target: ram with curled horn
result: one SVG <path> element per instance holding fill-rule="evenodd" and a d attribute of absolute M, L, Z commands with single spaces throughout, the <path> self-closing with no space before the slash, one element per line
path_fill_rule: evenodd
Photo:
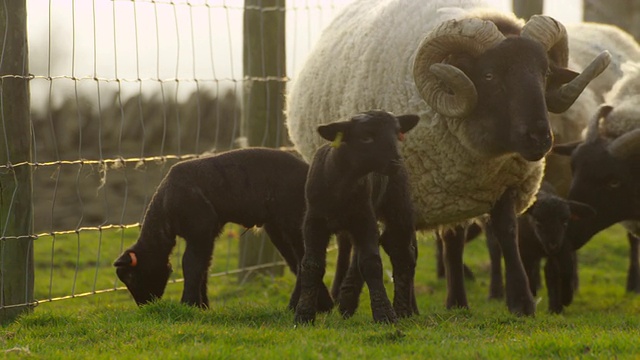
<path fill-rule="evenodd" d="M 569 107 L 589 81 L 607 66 L 609 58 L 606 53 L 595 59 L 593 70 L 579 74 L 567 68 L 567 42 L 564 26 L 549 17 L 535 17 L 527 23 L 511 14 L 487 9 L 480 10 L 481 2 L 472 0 L 445 0 L 430 2 L 410 0 L 355 0 L 343 9 L 323 33 L 291 87 L 287 109 L 287 126 L 294 145 L 307 160 L 323 142 L 312 130 L 316 125 L 374 107 L 400 113 L 420 113 L 421 120 L 403 146 L 402 151 L 409 174 L 418 229 L 424 230 L 453 230 L 445 240 L 447 283 L 447 307 L 468 307 L 464 288 L 462 256 L 465 226 L 475 219 L 489 215 L 490 233 L 498 239 L 504 251 L 506 270 L 507 304 L 510 311 L 519 314 L 534 314 L 535 306 L 518 253 L 514 230 L 517 215 L 530 206 L 539 187 L 544 167 L 544 156 L 550 151 L 553 139 L 547 110 L 560 111 Z M 394 268 L 394 274 L 408 270 Z M 345 303 L 358 303 L 346 298 Z"/>

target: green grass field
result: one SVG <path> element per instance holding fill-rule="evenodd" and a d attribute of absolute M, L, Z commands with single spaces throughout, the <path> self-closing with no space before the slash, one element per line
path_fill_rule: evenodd
<path fill-rule="evenodd" d="M 165 297 L 161 301 L 141 308 L 137 308 L 126 291 L 117 291 L 77 298 L 41 303 L 34 311 L 0 330 L 0 347 L 5 358 L 68 359 L 188 359 L 192 358 L 221 359 L 315 359 L 352 358 L 375 359 L 402 358 L 406 359 L 633 358 L 640 358 L 640 296 L 625 294 L 624 287 L 628 262 L 628 245 L 622 228 L 614 227 L 594 239 L 580 251 L 580 290 L 572 304 L 563 315 L 548 315 L 545 290 L 538 293 L 541 299 L 535 317 L 515 317 L 508 312 L 505 303 L 487 300 L 489 263 L 484 241 L 475 241 L 466 246 L 465 261 L 476 274 L 476 281 L 466 283 L 471 310 L 446 310 L 443 305 L 446 294 L 445 282 L 435 278 L 434 239 L 428 233 L 420 236 L 420 256 L 416 275 L 417 298 L 421 314 L 392 326 L 372 323 L 368 297 L 363 295 L 359 310 L 353 318 L 344 321 L 336 312 L 318 316 L 315 325 L 294 327 L 292 313 L 285 309 L 295 278 L 288 273 L 281 277 L 260 276 L 239 286 L 237 275 L 212 277 L 209 282 L 211 309 L 204 311 L 179 304 L 183 283 L 169 283 Z M 128 246 L 135 240 L 137 229 L 107 232 L 90 240 L 84 233 L 79 242 L 76 235 L 58 236 L 53 247 L 50 239 L 38 239 L 36 249 L 36 298 L 41 300 L 81 292 L 117 286 L 111 263 L 123 246 Z M 214 271 L 221 271 L 230 266 L 226 259 L 238 259 L 232 242 L 220 241 L 214 260 Z M 331 252 L 325 280 L 329 284 L 332 277 L 335 252 Z M 385 275 L 390 295 L 392 288 L 389 277 Z M 178 259 L 172 258 L 177 271 Z M 385 269 L 390 269 L 386 258 Z"/>

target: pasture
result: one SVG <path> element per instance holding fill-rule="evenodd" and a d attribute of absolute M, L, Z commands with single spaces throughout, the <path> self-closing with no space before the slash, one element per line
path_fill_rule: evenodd
<path fill-rule="evenodd" d="M 235 275 L 210 278 L 209 283 L 211 309 L 204 311 L 179 304 L 182 283 L 170 283 L 162 301 L 138 309 L 126 290 L 72 299 L 40 303 L 34 311 L 0 330 L 0 343 L 4 358 L 127 359 L 174 359 L 197 358 L 220 359 L 322 359 L 345 358 L 385 359 L 396 358 L 499 359 L 530 358 L 636 358 L 640 352 L 640 296 L 625 294 L 624 287 L 628 262 L 628 245 L 622 228 L 616 226 L 600 234 L 580 251 L 580 289 L 572 305 L 561 315 L 548 315 L 546 293 L 542 289 L 535 317 L 516 317 L 508 312 L 505 303 L 488 301 L 489 260 L 483 239 L 470 242 L 465 252 L 465 263 L 475 272 L 476 280 L 466 282 L 471 310 L 448 310 L 443 306 L 446 294 L 445 282 L 435 277 L 434 240 L 431 234 L 420 234 L 416 286 L 420 315 L 399 321 L 396 326 L 373 324 L 367 294 L 361 297 L 360 307 L 353 318 L 344 321 L 336 311 L 319 315 L 313 326 L 294 326 L 293 313 L 285 309 L 295 278 L 290 272 L 281 277 L 259 276 L 240 285 Z M 105 233 L 94 243 L 78 243 L 78 249 L 56 257 L 54 275 L 50 276 L 51 244 L 39 238 L 36 242 L 36 299 L 48 298 L 51 283 L 53 293 L 65 293 L 74 283 L 78 291 L 90 291 L 96 273 L 116 280 L 110 263 L 120 251 L 121 242 L 126 247 L 135 241 L 137 228 Z M 213 266 L 220 266 L 221 259 L 232 254 L 236 241 L 220 241 Z M 331 281 L 336 251 L 328 253 L 329 264 L 325 281 Z M 77 257 L 79 272 L 62 265 L 65 261 L 75 263 Z M 384 275 L 388 293 L 392 297 L 392 286 L 389 275 Z M 172 257 L 176 277 L 180 276 L 178 258 Z M 95 249 L 100 243 L 102 256 L 98 261 Z M 67 239 L 57 238 L 58 242 L 75 240 L 73 234 Z M 391 268 L 384 255 L 385 272 Z"/>

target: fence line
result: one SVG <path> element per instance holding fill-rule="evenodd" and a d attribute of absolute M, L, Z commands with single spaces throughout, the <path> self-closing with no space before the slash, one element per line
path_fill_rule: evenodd
<path fill-rule="evenodd" d="M 265 15 L 276 12 L 286 13 L 289 26 L 287 68 L 293 73 L 323 26 L 342 1 L 289 0 L 286 6 L 262 6 L 231 0 L 186 1 L 172 0 L 115 0 L 107 6 L 99 2 L 54 1 L 48 0 L 25 0 L 29 14 L 30 71 L 0 73 L 0 82 L 27 81 L 31 86 L 32 111 L 30 115 L 31 141 L 34 148 L 32 157 L 0 159 L 0 173 L 16 179 L 16 174 L 26 169 L 32 173 L 34 201 L 33 230 L 18 234 L 0 231 L 1 248 L 16 241 L 28 241 L 33 244 L 35 267 L 35 301 L 26 300 L 21 304 L 0 303 L 0 310 L 122 290 L 111 263 L 124 248 L 136 240 L 145 208 L 156 185 L 173 163 L 242 146 L 240 119 L 243 101 L 242 88 L 254 84 L 287 84 L 292 78 L 286 73 L 243 74 L 237 49 L 241 42 L 238 36 L 243 10 Z M 211 276 L 241 275 L 271 267 L 281 267 L 285 264 L 278 255 L 266 263 L 240 268 L 246 250 L 238 248 L 238 240 L 249 238 L 238 234 L 237 227 L 229 227 L 217 242 Z M 180 268 L 183 243 L 179 241 L 170 259 Z M 15 198 L 0 198 L 0 205 L 9 201 L 9 217 L 15 217 Z M 263 141 L 274 126 L 265 123 Z M 251 246 L 263 252 L 266 244 L 257 242 Z M 179 270 L 169 281 L 181 282 Z M 16 139 L 6 137 L 7 147 Z M 9 119 L 2 117 L 0 129 Z M 278 138 L 283 136 L 281 129 L 276 129 Z"/>

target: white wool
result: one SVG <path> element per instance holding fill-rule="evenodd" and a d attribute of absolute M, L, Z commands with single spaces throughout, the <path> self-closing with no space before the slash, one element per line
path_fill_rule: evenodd
<path fill-rule="evenodd" d="M 477 150 L 469 147 L 465 141 L 464 126 L 465 119 L 443 118 L 432 110 L 419 95 L 412 77 L 413 58 L 420 42 L 435 25 L 447 20 L 461 16 L 467 11 L 485 7 L 481 1 L 442 0 L 438 1 L 392 0 L 356 0 L 343 11 L 324 32 L 292 87 L 289 99 L 287 124 L 292 141 L 306 159 L 310 159 L 315 151 L 324 142 L 316 132 L 317 125 L 371 109 L 382 109 L 398 114 L 412 113 L 421 115 L 422 120 L 408 135 L 402 147 L 403 155 L 409 173 L 418 226 L 423 229 L 464 222 L 487 213 L 507 188 L 517 189 L 516 211 L 521 212 L 530 206 L 538 189 L 545 161 L 528 162 L 516 154 L 494 158 L 483 157 Z"/>

